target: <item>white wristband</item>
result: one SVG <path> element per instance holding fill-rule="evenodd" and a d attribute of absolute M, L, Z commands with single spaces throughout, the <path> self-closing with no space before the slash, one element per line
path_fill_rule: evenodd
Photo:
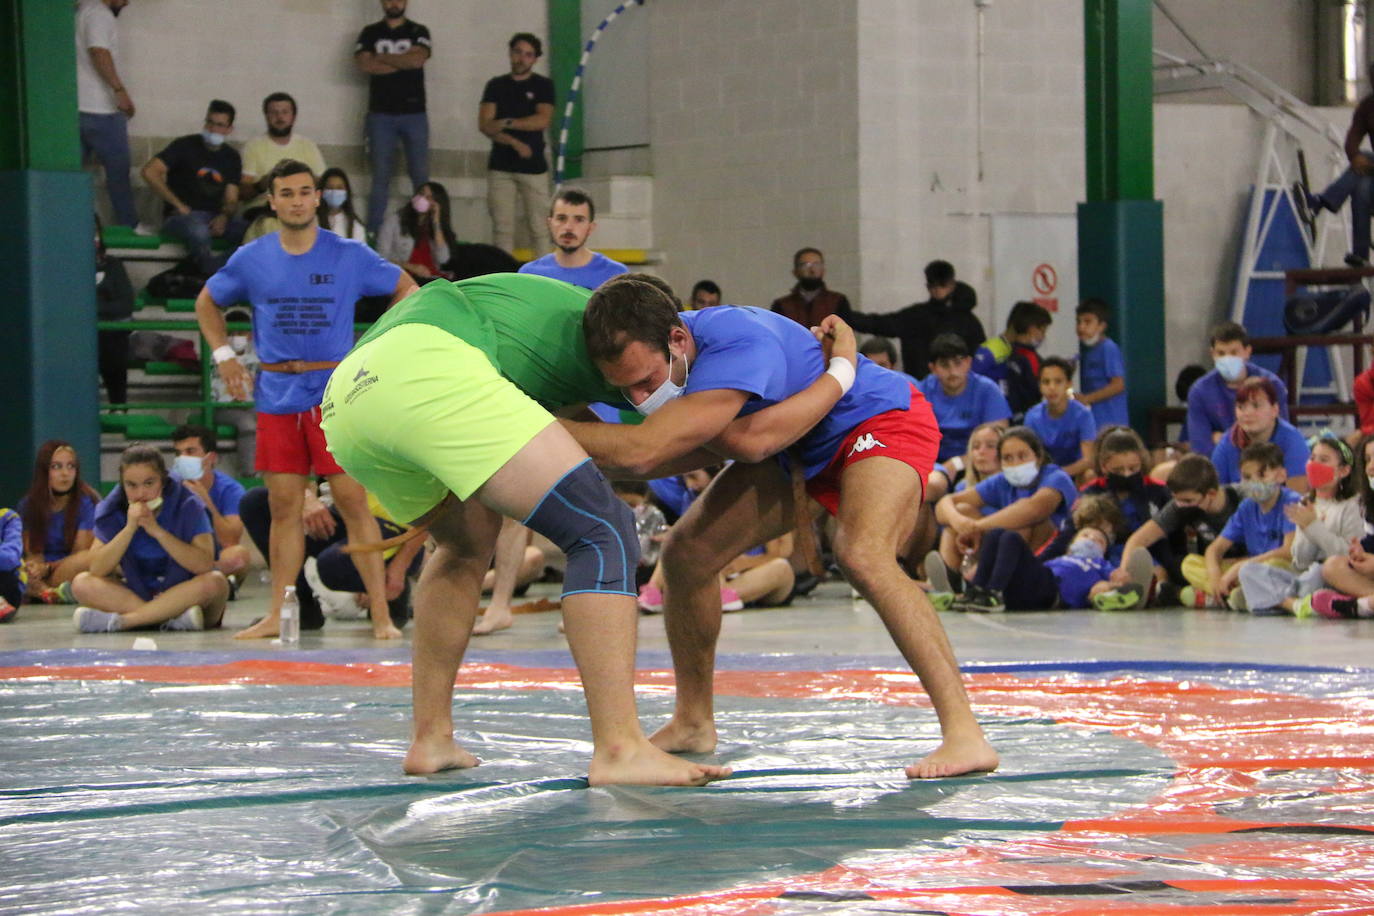
<path fill-rule="evenodd" d="M 237 355 L 232 346 L 227 344 L 219 347 L 212 351 L 212 358 L 217 365 L 232 359 L 236 359 Z"/>
<path fill-rule="evenodd" d="M 841 396 L 848 393 L 855 381 L 856 371 L 854 364 L 844 357 L 832 357 L 829 362 L 829 366 L 826 373 L 834 378 L 840 385 L 842 390 Z"/>

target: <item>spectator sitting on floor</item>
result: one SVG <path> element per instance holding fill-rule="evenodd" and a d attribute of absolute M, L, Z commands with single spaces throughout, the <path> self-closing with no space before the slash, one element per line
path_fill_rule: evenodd
<path fill-rule="evenodd" d="M 704 279 L 697 282 L 692 289 L 688 307 L 692 310 L 698 310 L 713 307 L 722 304 L 722 293 L 718 284 L 709 279 Z"/>
<path fill-rule="evenodd" d="M 89 567 L 94 525 L 94 515 L 100 494 L 82 480 L 79 459 L 73 446 L 63 440 L 48 440 L 38 450 L 28 491 L 16 508 L 23 522 L 25 571 L 29 599 L 46 603 L 71 603 L 70 581 Z"/>
<path fill-rule="evenodd" d="M 899 339 L 904 370 L 919 380 L 927 375 L 931 358 L 928 348 L 936 338 L 945 334 L 954 334 L 962 339 L 970 353 L 974 353 L 986 338 L 982 323 L 974 313 L 977 302 L 976 293 L 970 286 L 956 279 L 954 267 L 947 261 L 935 260 L 924 267 L 925 285 L 930 298 L 888 314 L 863 314 L 848 309 L 837 312 L 855 331 Z"/>
<path fill-rule="evenodd" d="M 0 624 L 13 620 L 24 597 L 26 581 L 24 573 L 23 538 L 22 521 L 18 513 L 8 508 L 0 508 Z"/>
<path fill-rule="evenodd" d="M 1094 443 L 1098 430 L 1092 410 L 1080 401 L 1074 399 L 1071 386 L 1072 368 L 1068 361 L 1059 357 L 1048 357 L 1041 363 L 1039 381 L 1042 401 L 1026 411 L 1025 424 L 1039 435 L 1056 463 L 1077 482 L 1093 468 Z"/>
<path fill-rule="evenodd" d="M 177 456 L 170 473 L 202 502 L 210 519 L 216 552 L 215 567 L 228 578 L 236 591 L 242 573 L 249 566 L 250 554 L 243 541 L 244 527 L 238 508 L 245 490 L 237 480 L 217 469 L 218 459 L 215 434 L 211 429 L 198 425 L 183 425 L 172 431 L 171 441 Z"/>
<path fill-rule="evenodd" d="M 431 181 L 420 186 L 415 195 L 400 209 L 388 213 L 377 240 L 377 250 L 384 258 L 399 265 L 421 284 L 442 276 L 457 240 L 450 223 L 450 197 L 442 184 Z"/>
<path fill-rule="evenodd" d="M 197 268 L 206 276 L 215 272 L 226 260 L 211 251 L 212 239 L 223 238 L 231 250 L 239 244 L 248 225 L 235 215 L 238 206 L 241 159 L 238 152 L 225 143 L 234 126 L 235 109 L 230 103 L 215 98 L 209 105 L 201 133 L 184 135 L 175 139 L 146 163 L 141 173 L 144 180 L 164 202 L 164 231 L 184 243 Z"/>
<path fill-rule="evenodd" d="M 1015 304 L 1009 314 L 1004 332 L 978 348 L 973 360 L 973 372 L 997 382 L 1012 407 L 1014 421 L 1018 421 L 1040 400 L 1039 383 L 1040 361 L 1037 350 L 1043 343 L 1053 319 L 1048 310 L 1034 302 L 1022 301 Z"/>
<path fill-rule="evenodd" d="M 344 169 L 332 166 L 320 175 L 321 205 L 317 214 L 320 226 L 344 238 L 366 243 L 366 230 L 363 220 L 356 215 L 354 198 L 349 177 Z"/>
<path fill-rule="evenodd" d="M 73 616 L 78 631 L 86 633 L 109 632 L 158 626 L 171 630 L 200 630 L 219 626 L 229 594 L 228 581 L 214 567 L 213 535 L 204 507 L 188 489 L 170 477 L 160 452 L 151 446 L 137 445 L 126 448 L 120 459 L 120 484 L 97 506 L 90 568 L 74 579 L 71 590 L 80 605 Z M 113 575 L 118 569 L 122 582 Z"/>
<path fill-rule="evenodd" d="M 1235 394 L 1234 422 L 1215 447 L 1211 456 L 1222 484 L 1238 483 L 1241 479 L 1241 454 L 1246 447 L 1252 444 L 1272 441 L 1280 448 L 1284 459 L 1287 487 L 1302 495 L 1307 492 L 1306 464 L 1309 453 L 1306 440 L 1298 430 L 1280 416 L 1279 394 L 1271 379 L 1257 377 L 1247 379 L 1239 385 Z"/>
<path fill-rule="evenodd" d="M 1210 333 L 1210 349 L 1215 368 L 1193 383 L 1188 391 L 1185 436 L 1193 453 L 1210 456 L 1234 420 L 1237 394 L 1243 382 L 1254 375 L 1267 379 L 1272 383 L 1281 419 L 1287 420 L 1289 394 L 1283 381 L 1274 374 L 1250 361 L 1253 353 L 1245 327 L 1233 322 L 1224 322 L 1213 327 Z"/>

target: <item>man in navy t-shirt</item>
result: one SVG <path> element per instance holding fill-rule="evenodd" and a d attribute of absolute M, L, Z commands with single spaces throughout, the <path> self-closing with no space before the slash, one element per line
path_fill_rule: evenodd
<path fill-rule="evenodd" d="M 542 41 L 533 34 L 522 32 L 514 35 L 508 42 L 509 73 L 490 79 L 485 85 L 479 106 L 479 130 L 492 141 L 488 162 L 488 207 L 493 226 L 493 243 L 507 252 L 514 249 L 517 197 L 521 202 L 532 243 L 537 250 L 544 250 L 542 220 L 548 213 L 548 163 L 545 156 L 544 132 L 551 123 L 555 98 L 553 80 L 532 70 L 542 52 Z"/>
<path fill-rule="evenodd" d="M 835 376 L 841 396 L 803 436 L 761 446 L 753 464 L 738 461 L 726 468 L 674 526 L 663 552 L 670 640 L 674 655 L 677 695 L 674 717 L 651 740 L 672 752 L 709 752 L 717 745 L 711 691 L 721 606 L 718 575 L 730 560 L 756 545 L 792 531 L 797 520 L 789 475 L 767 456 L 795 440 L 792 452 L 807 492 L 837 517 L 837 559 L 852 584 L 874 605 L 939 712 L 944 741 L 936 751 L 906 769 L 912 779 L 995 769 L 998 759 L 973 717 L 951 649 L 926 594 L 897 566 L 898 549 L 914 525 L 925 481 L 938 451 L 939 432 L 928 404 L 906 379 L 859 357 L 856 372 L 846 359 L 826 369 L 822 348 L 809 330 L 781 315 L 760 309 L 726 306 L 679 314 L 676 296 L 658 280 L 631 273 L 607 282 L 592 295 L 583 320 L 587 349 L 603 375 L 649 418 L 641 425 L 569 423 L 587 453 L 605 467 L 640 475 L 698 459 L 709 464 L 712 444 L 737 417 L 749 418 L 812 385 L 823 373 Z M 822 328 L 839 324 L 831 315 Z"/>
<path fill-rule="evenodd" d="M 625 273 L 627 269 L 624 265 L 586 247 L 587 242 L 596 225 L 594 200 L 585 192 L 574 187 L 565 187 L 555 195 L 551 212 L 547 219 L 549 234 L 556 247 L 555 251 L 522 265 L 518 272 L 540 275 L 589 289 L 594 289 L 609 278 Z"/>
<path fill-rule="evenodd" d="M 253 334 L 260 372 L 256 388 L 257 427 L 256 469 L 263 474 L 273 509 L 269 559 L 274 587 L 269 615 L 237 636 L 245 638 L 277 636 L 284 588 L 294 585 L 304 559 L 303 504 L 308 474 L 327 476 L 335 502 L 348 528 L 350 543 L 366 544 L 381 540 L 363 488 L 345 474 L 329 453 L 320 426 L 320 401 L 331 372 L 353 346 L 354 305 L 360 297 L 390 295 L 392 304 L 418 288 L 408 274 L 360 243 L 319 228 L 316 218 L 320 197 L 316 179 L 307 164 L 285 159 L 272 169 L 269 202 L 283 228 L 243 247 L 207 283 L 196 300 L 199 326 L 227 388 L 237 400 L 246 400 L 253 392 L 253 383 L 230 345 L 222 308 L 247 300 L 254 307 Z M 375 635 L 381 639 L 401 636 L 390 622 L 381 553 L 367 552 L 353 555 L 368 589 Z"/>

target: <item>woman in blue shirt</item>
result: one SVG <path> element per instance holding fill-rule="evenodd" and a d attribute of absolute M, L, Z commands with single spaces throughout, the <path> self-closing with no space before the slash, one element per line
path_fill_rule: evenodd
<path fill-rule="evenodd" d="M 157 626 L 170 630 L 195 630 L 218 627 L 230 592 L 226 578 L 214 568 L 213 534 L 204 507 L 182 484 L 170 478 L 160 453 L 152 447 L 138 445 L 127 448 L 120 459 L 120 484 L 98 506 L 95 513 L 95 536 L 89 570 L 77 576 L 71 588 L 79 604 L 73 619 L 80 632 L 108 632 Z M 112 575 L 118 567 L 123 583 Z"/>
<path fill-rule="evenodd" d="M 1078 493 L 1071 479 L 1051 461 L 1039 437 L 1027 427 L 1012 427 L 1002 434 L 998 448 L 1002 470 L 968 490 L 946 497 L 936 507 L 937 520 L 947 526 L 941 537 L 940 556 L 949 569 L 960 568 L 965 555 L 977 552 L 983 534 L 994 529 L 1010 529 L 1020 534 L 1034 550 L 1054 537 L 1071 510 Z M 997 510 L 987 515 L 981 513 L 985 506 Z"/>
<path fill-rule="evenodd" d="M 47 440 L 38 449 L 29 489 L 16 508 L 23 522 L 24 567 L 27 578 L 27 592 L 31 600 L 47 603 L 71 602 L 70 582 L 89 565 L 94 513 L 100 495 L 82 480 L 78 455 L 71 444 L 61 440 Z"/>
<path fill-rule="evenodd" d="M 1222 484 L 1240 483 L 1240 454 L 1247 445 L 1273 441 L 1283 452 L 1288 488 L 1302 494 L 1307 493 L 1306 464 L 1309 453 L 1306 439 L 1294 426 L 1280 417 L 1279 391 L 1270 379 L 1255 376 L 1246 379 L 1237 389 L 1235 411 L 1236 421 L 1222 436 L 1211 456 Z"/>

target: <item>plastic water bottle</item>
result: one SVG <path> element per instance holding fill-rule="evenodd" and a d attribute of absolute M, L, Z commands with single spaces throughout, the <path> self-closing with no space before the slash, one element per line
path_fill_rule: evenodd
<path fill-rule="evenodd" d="M 295 586 L 287 586 L 284 591 L 284 596 L 280 611 L 280 642 L 283 647 L 290 648 L 299 647 L 300 639 L 300 608 Z"/>

